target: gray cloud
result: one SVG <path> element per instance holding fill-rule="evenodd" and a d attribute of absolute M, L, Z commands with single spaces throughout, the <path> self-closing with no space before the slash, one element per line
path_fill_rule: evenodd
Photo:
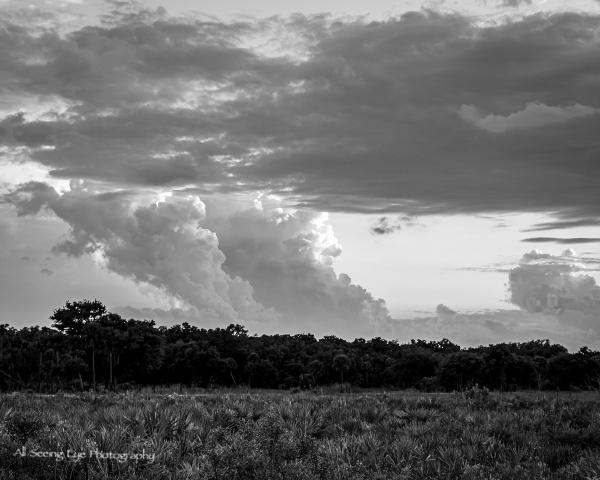
<path fill-rule="evenodd" d="M 507 211 L 565 211 L 596 219 L 600 202 L 596 156 L 598 86 L 593 77 L 600 69 L 597 34 L 600 16 L 572 13 L 533 16 L 492 26 L 478 26 L 465 16 L 415 12 L 382 22 L 299 16 L 227 23 L 208 19 L 172 19 L 163 11 L 117 12 L 104 24 L 60 34 L 50 30 L 35 35 L 23 26 L 6 23 L 0 34 L 1 92 L 17 100 L 37 95 L 48 106 L 46 113 L 16 108 L 1 122 L 0 137 L 5 144 L 27 146 L 31 158 L 50 168 L 56 177 L 96 179 L 131 187 L 138 185 L 194 186 L 200 190 L 228 192 L 266 189 L 280 193 L 299 204 L 323 210 L 428 213 Z M 251 38 L 270 34 L 272 48 L 268 53 L 252 45 Z"/>
<path fill-rule="evenodd" d="M 455 311 L 443 304 L 439 304 L 436 308 L 436 312 L 440 318 L 441 317 L 452 316 L 456 314 L 457 312 Z"/>
<path fill-rule="evenodd" d="M 574 351 L 585 345 L 595 349 L 600 345 L 600 335 L 597 327 L 593 328 L 583 322 L 578 322 L 571 318 L 567 320 L 552 314 L 541 313 L 531 313 L 521 310 L 498 310 L 492 311 L 457 313 L 450 315 L 440 315 L 424 318 L 400 320 L 394 322 L 394 328 L 402 342 L 414 338 L 419 338 L 431 340 L 448 339 L 464 347 L 494 344 L 502 342 L 520 342 L 538 339 L 549 339 L 553 342 L 566 346 L 569 350 Z"/>
<path fill-rule="evenodd" d="M 539 243 L 546 243 L 569 244 L 577 244 L 592 243 L 596 243 L 600 242 L 600 238 L 587 238 L 583 237 L 567 238 L 545 237 L 534 237 L 530 238 L 522 239 L 522 242 Z"/>
<path fill-rule="evenodd" d="M 371 227 L 370 230 L 371 233 L 377 235 L 382 235 L 389 234 L 402 229 L 404 226 L 413 227 L 419 225 L 414 217 L 405 215 L 393 218 L 384 216 L 379 218 Z"/>
<path fill-rule="evenodd" d="M 560 229 L 583 227 L 594 226 L 600 226 L 600 219 L 592 218 L 580 218 L 582 219 L 570 220 L 557 220 L 548 222 L 544 222 L 536 224 L 532 227 L 523 231 L 527 232 Z"/>
<path fill-rule="evenodd" d="M 508 287 L 509 301 L 521 309 L 477 312 L 457 312 L 442 304 L 438 305 L 435 317 L 399 321 L 395 327 L 399 332 L 402 328 L 403 338 L 417 338 L 438 339 L 444 337 L 466 346 L 547 338 L 576 350 L 585 345 L 595 348 L 600 344 L 600 287 L 589 273 L 588 263 L 597 263 L 598 259 L 580 257 L 571 249 L 567 249 L 558 256 L 534 250 L 523 255 L 518 266 L 510 269 Z"/>
<path fill-rule="evenodd" d="M 502 4 L 501 5 L 505 7 L 518 7 L 522 5 L 530 5 L 532 4 L 532 0 L 502 0 Z"/>
<path fill-rule="evenodd" d="M 533 251 L 524 256 L 519 266 L 514 268 L 509 274 L 509 286 L 510 302 L 529 312 L 540 312 L 562 316 L 567 321 L 582 323 L 598 331 L 600 314 L 600 288 L 593 277 L 586 273 L 580 274 L 575 272 L 586 270 L 581 257 L 577 257 L 573 250 L 568 249 L 558 256 Z"/>

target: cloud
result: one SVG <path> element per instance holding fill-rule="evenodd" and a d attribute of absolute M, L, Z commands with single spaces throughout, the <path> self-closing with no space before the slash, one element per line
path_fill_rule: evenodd
<path fill-rule="evenodd" d="M 389 234 L 402 229 L 403 225 L 406 226 L 413 226 L 417 224 L 415 220 L 409 216 L 401 216 L 394 219 L 385 216 L 379 218 L 372 226 L 370 229 L 370 233 L 377 235 L 382 235 Z"/>
<path fill-rule="evenodd" d="M 522 258 L 523 263 L 524 262 L 529 262 L 542 259 L 551 259 L 552 255 L 543 252 L 537 249 L 534 249 L 529 252 L 525 253 Z"/>
<path fill-rule="evenodd" d="M 522 239 L 522 242 L 541 243 L 547 243 L 570 244 L 595 243 L 600 242 L 600 238 L 586 238 L 582 237 L 568 238 L 544 237 L 534 237 L 530 238 Z"/>
<path fill-rule="evenodd" d="M 513 129 L 519 129 L 534 128 L 552 124 L 565 122 L 571 119 L 596 113 L 597 109 L 578 104 L 565 107 L 553 107 L 537 103 L 529 103 L 523 110 L 506 116 L 489 114 L 484 116 L 479 112 L 477 108 L 471 105 L 461 105 L 459 115 L 465 120 L 484 130 L 496 133 L 501 133 Z"/>
<path fill-rule="evenodd" d="M 457 312 L 453 310 L 445 305 L 441 304 L 437 304 L 439 305 L 436 308 L 436 312 L 439 317 L 443 317 L 454 316 Z"/>
<path fill-rule="evenodd" d="M 424 318 L 399 320 L 394 323 L 394 330 L 401 339 L 419 338 L 435 340 L 446 338 L 462 346 L 474 346 L 505 342 L 520 342 L 538 339 L 549 339 L 574 351 L 586 345 L 596 349 L 600 344 L 600 287 L 589 273 L 580 274 L 579 272 L 588 270 L 588 263 L 596 264 L 598 259 L 580 257 L 569 247 L 558 256 L 534 250 L 523 255 L 519 265 L 508 271 L 509 275 L 508 290 L 509 300 L 521 310 L 496 310 L 476 312 L 457 312 L 442 304 L 437 306 L 435 316 Z"/>
<path fill-rule="evenodd" d="M 23 154 L 51 171 L 55 178 L 84 178 L 128 188 L 151 186 L 195 188 L 210 193 L 270 191 L 317 210 L 417 214 L 505 211 L 568 211 L 576 217 L 597 218 L 600 203 L 595 142 L 599 117 L 594 73 L 599 67 L 597 51 L 600 16 L 582 13 L 538 14 L 497 24 L 481 24 L 466 16 L 416 11 L 380 22 L 316 15 L 226 22 L 198 17 L 172 18 L 162 11 L 128 9 L 115 13 L 104 23 L 61 32 L 4 21 L 0 34 L 1 96 L 12 98 L 0 128 L 0 142 L 25 149 Z"/>
<path fill-rule="evenodd" d="M 402 343 L 411 339 L 439 340 L 446 338 L 463 347 L 471 347 L 508 342 L 523 342 L 540 339 L 549 339 L 553 343 L 557 343 L 565 346 L 571 351 L 577 351 L 580 347 L 585 346 L 596 349 L 600 344 L 600 335 L 597 328 L 593 328 L 589 325 L 565 320 L 556 315 L 544 313 L 531 313 L 521 310 L 495 310 L 491 311 L 456 313 L 450 316 L 440 315 L 424 318 L 398 320 L 394 322 L 394 328 L 397 336 Z"/>
<path fill-rule="evenodd" d="M 353 283 L 348 275 L 334 272 L 334 262 L 342 250 L 327 219 L 327 214 L 285 208 L 279 198 L 271 196 L 262 196 L 251 206 L 231 198 L 206 198 L 207 216 L 202 224 L 218 235 L 220 248 L 227 257 L 223 268 L 232 275 L 238 275 L 251 283 L 257 300 L 281 313 L 286 320 L 285 331 L 297 332 L 301 329 L 318 334 L 328 334 L 336 330 L 351 338 L 384 333 L 390 320 L 389 313 L 383 300 L 375 298 L 361 286 Z"/>
<path fill-rule="evenodd" d="M 579 227 L 596 226 L 600 226 L 600 219 L 594 218 L 580 218 L 582 219 L 568 220 L 557 220 L 546 222 L 539 223 L 528 229 L 522 230 L 527 232 L 534 231 L 540 231 L 558 229 L 575 228 Z"/>
<path fill-rule="evenodd" d="M 137 282 L 153 285 L 193 309 L 201 323 L 210 325 L 219 322 L 247 322 L 251 325 L 277 320 L 277 314 L 254 301 L 251 284 L 237 277 L 227 275 L 222 268 L 225 258 L 219 249 L 216 234 L 197 225 L 205 216 L 204 204 L 195 196 L 172 196 L 157 202 L 135 203 L 126 195 L 104 195 L 88 190 L 84 185 L 72 184 L 72 190 L 61 195 L 48 185 L 32 182 L 7 195 L 6 199 L 17 207 L 18 215 L 34 215 L 44 207 L 69 224 L 71 231 L 69 236 L 55 245 L 54 252 L 76 257 L 85 254 L 98 254 L 107 269 Z"/>
<path fill-rule="evenodd" d="M 253 329 L 290 332 L 309 331 L 323 335 L 341 331 L 350 338 L 384 332 L 391 318 L 383 300 L 376 299 L 362 287 L 353 283 L 348 275 L 335 273 L 333 264 L 341 249 L 324 214 L 285 208 L 276 197 L 264 197 L 248 205 L 247 199 L 236 202 L 231 198 L 207 198 L 204 202 L 191 193 L 174 193 L 158 201 L 124 192 L 99 193 L 82 184 L 73 183 L 71 191 L 61 194 L 45 184 L 32 182 L 5 196 L 5 200 L 15 206 L 19 215 L 35 215 L 46 209 L 70 225 L 70 234 L 55 245 L 53 252 L 77 257 L 86 254 L 96 255 L 107 269 L 139 283 L 152 285 L 179 301 L 172 312 L 156 310 L 161 319 L 192 318 L 204 325 L 232 322 L 242 323 Z"/>
<path fill-rule="evenodd" d="M 521 264 L 509 272 L 509 286 L 510 302 L 529 312 L 541 312 L 573 318 L 577 317 L 577 321 L 587 321 L 596 329 L 600 327 L 598 320 L 600 316 L 600 286 L 596 285 L 596 280 L 590 274 L 575 274 L 584 267 L 577 264 L 579 259 L 573 250 L 567 249 L 560 256 L 556 256 L 533 251 L 523 257 Z"/>
<path fill-rule="evenodd" d="M 370 229 L 371 233 L 378 235 L 382 235 L 392 233 L 397 230 L 401 230 L 401 225 L 396 224 L 391 226 L 387 217 L 380 217 L 374 225 Z"/>
<path fill-rule="evenodd" d="M 51 276 L 54 272 L 52 270 L 45 268 L 44 268 L 40 270 L 40 273 L 46 276 Z"/>
<path fill-rule="evenodd" d="M 522 5 L 530 5 L 532 4 L 532 0 L 502 0 L 502 4 L 501 5 L 505 7 L 518 7 Z"/>

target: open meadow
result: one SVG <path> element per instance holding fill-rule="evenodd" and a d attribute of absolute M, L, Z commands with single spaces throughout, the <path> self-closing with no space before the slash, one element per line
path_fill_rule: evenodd
<path fill-rule="evenodd" d="M 139 393 L 41 395 L 18 393 L 0 395 L 0 478 L 5 479 L 291 479 L 526 479 L 600 479 L 600 395 L 596 392 L 559 393 L 537 392 L 493 393 L 477 388 L 460 393 L 376 392 L 352 393 L 225 392 L 182 395 Z"/>

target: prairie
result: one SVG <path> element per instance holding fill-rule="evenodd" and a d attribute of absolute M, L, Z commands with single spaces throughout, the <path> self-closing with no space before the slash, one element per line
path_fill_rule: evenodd
<path fill-rule="evenodd" d="M 233 391 L 180 394 L 160 394 L 147 391 L 104 394 L 92 393 L 47 395 L 16 393 L 0 395 L 0 479 L 258 479 L 527 479 L 600 479 L 600 395 L 596 392 L 557 393 L 531 392 L 497 393 L 475 387 L 463 392 L 426 394 L 412 391 L 343 393 L 321 392 Z"/>

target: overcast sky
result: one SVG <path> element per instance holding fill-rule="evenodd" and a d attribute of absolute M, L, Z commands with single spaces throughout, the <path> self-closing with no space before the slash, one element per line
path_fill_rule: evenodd
<path fill-rule="evenodd" d="M 333 0 L 293 2 L 223 0 L 219 2 L 185 0 L 16 2 L 0 0 L 0 322 L 17 326 L 49 324 L 48 315 L 67 300 L 96 298 L 126 317 L 155 319 L 159 324 L 190 323 L 210 327 L 242 322 L 252 333 L 313 333 L 320 336 L 450 339 L 464 346 L 545 338 L 576 349 L 583 345 L 600 348 L 600 57 L 600 1 L 507 0 L 366 2 Z"/>

